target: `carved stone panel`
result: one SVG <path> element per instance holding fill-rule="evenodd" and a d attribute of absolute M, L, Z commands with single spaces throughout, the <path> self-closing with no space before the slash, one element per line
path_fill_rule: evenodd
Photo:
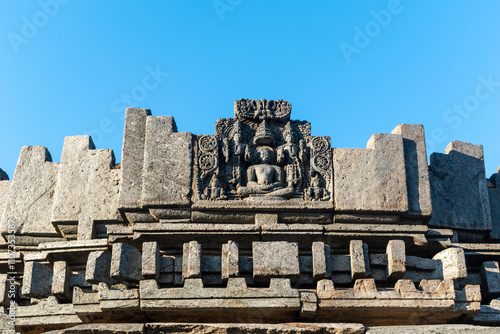
<path fill-rule="evenodd" d="M 195 161 L 196 167 L 195 200 L 262 200 L 285 201 L 292 198 L 310 200 L 331 200 L 333 187 L 331 146 L 329 137 L 311 137 L 311 127 L 309 122 L 290 120 L 291 103 L 281 100 L 274 101 L 241 99 L 235 102 L 235 118 L 222 118 L 216 121 L 214 136 L 208 135 L 198 136 L 197 140 Z"/>

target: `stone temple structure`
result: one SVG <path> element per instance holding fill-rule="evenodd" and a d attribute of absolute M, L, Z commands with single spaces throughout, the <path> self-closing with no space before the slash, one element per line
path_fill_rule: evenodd
<path fill-rule="evenodd" d="M 500 317 L 500 173 L 486 178 L 482 146 L 456 141 L 450 143 L 444 153 L 433 153 L 428 162 L 422 125 L 400 124 L 390 134 L 373 134 L 365 149 L 332 148 L 330 137 L 312 136 L 310 123 L 291 119 L 291 104 L 282 100 L 238 100 L 234 104 L 234 117 L 217 119 L 213 136 L 178 132 L 172 116 L 152 116 L 148 109 L 127 108 L 121 164 L 116 164 L 112 150 L 95 148 L 89 136 L 66 137 L 60 163 L 52 162 L 48 149 L 38 146 L 23 147 L 12 181 L 0 170 L 0 332 L 5 333 L 298 333 L 499 333 Z"/>

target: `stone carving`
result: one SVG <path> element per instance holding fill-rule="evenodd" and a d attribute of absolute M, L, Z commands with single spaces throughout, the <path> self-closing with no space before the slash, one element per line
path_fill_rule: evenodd
<path fill-rule="evenodd" d="M 331 146 L 329 137 L 311 137 L 310 122 L 290 121 L 291 104 L 282 100 L 275 101 L 242 99 L 235 102 L 235 118 L 221 119 L 217 120 L 215 128 L 215 136 L 198 136 L 197 166 L 198 164 L 196 200 L 218 200 L 227 199 L 231 200 L 252 199 L 280 199 L 297 198 L 309 200 L 330 200 L 333 187 Z"/>
<path fill-rule="evenodd" d="M 207 135 L 198 136 L 197 142 L 198 154 L 197 160 L 198 176 L 197 180 L 198 194 L 198 199 L 206 199 L 210 200 L 219 199 L 224 199 L 225 197 L 223 189 L 218 178 L 219 176 L 219 166 L 218 143 L 215 136 Z"/>
<path fill-rule="evenodd" d="M 287 121 L 290 119 L 291 107 L 290 103 L 281 99 L 276 101 L 272 100 L 267 101 L 266 99 L 258 100 L 241 99 L 236 101 L 235 102 L 235 115 L 237 118 L 253 120 L 268 120 L 273 119 Z"/>
<path fill-rule="evenodd" d="M 248 167 L 247 172 L 247 186 L 240 186 L 237 193 L 243 197 L 246 197 L 252 195 L 260 195 L 286 198 L 294 195 L 295 191 L 292 185 L 289 184 L 285 189 L 284 184 L 284 173 L 282 167 L 271 164 L 274 159 L 274 152 L 272 148 L 267 146 L 259 146 L 256 150 L 256 155 L 258 160 L 257 164 Z"/>

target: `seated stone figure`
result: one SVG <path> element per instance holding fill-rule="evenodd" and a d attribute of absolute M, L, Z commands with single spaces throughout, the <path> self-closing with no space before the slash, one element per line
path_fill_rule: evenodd
<path fill-rule="evenodd" d="M 238 195 L 245 197 L 254 195 L 257 196 L 265 196 L 287 198 L 293 196 L 295 192 L 293 186 L 284 188 L 284 174 L 283 169 L 279 166 L 271 164 L 274 159 L 274 151 L 269 147 L 265 146 L 261 146 L 256 149 L 256 158 L 259 163 L 248 167 L 247 172 L 248 183 L 246 187 L 242 186 L 238 188 Z"/>

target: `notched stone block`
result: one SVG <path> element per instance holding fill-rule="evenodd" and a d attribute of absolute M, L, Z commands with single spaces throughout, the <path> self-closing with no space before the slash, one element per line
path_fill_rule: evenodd
<path fill-rule="evenodd" d="M 34 261 L 30 261 L 25 263 L 24 270 L 24 275 L 22 285 L 22 294 L 27 297 L 40 299 L 48 297 L 51 293 L 52 275 L 52 271 L 50 267 L 44 264 Z"/>
<path fill-rule="evenodd" d="M 424 129 L 421 124 L 400 124 L 391 133 L 402 135 L 404 147 L 404 154 L 406 174 L 406 179 L 408 198 L 409 214 L 428 217 L 432 214 L 432 205 L 431 200 L 427 158 Z"/>
<path fill-rule="evenodd" d="M 368 249 L 368 245 L 363 243 L 361 240 L 352 240 L 350 243 L 350 254 L 351 272 L 351 276 L 353 280 L 370 276 L 370 267 Z"/>
<path fill-rule="evenodd" d="M 429 224 L 431 226 L 459 229 L 458 236 L 460 242 L 479 242 L 492 228 L 483 154 L 483 149 L 481 145 L 475 145 L 458 141 L 453 141 L 445 148 L 445 154 L 433 153 L 430 158 L 430 178 L 433 214 Z M 479 233 L 476 237 L 468 232 L 478 231 Z"/>
<path fill-rule="evenodd" d="M 141 270 L 141 262 L 142 264 L 141 253 L 135 247 L 122 243 L 115 243 L 112 247 L 112 253 L 110 275 L 113 278 L 126 281 L 137 282 L 142 279 Z"/>
<path fill-rule="evenodd" d="M 312 249 L 312 263 L 313 279 L 318 280 L 326 278 L 331 277 L 331 265 L 330 246 L 326 245 L 322 242 L 313 242 Z"/>
<path fill-rule="evenodd" d="M 93 284 L 98 284 L 101 282 L 108 284 L 110 283 L 110 275 L 111 259 L 111 255 L 104 251 L 96 251 L 89 254 L 86 267 L 85 278 L 86 281 Z"/>
<path fill-rule="evenodd" d="M 386 252 L 387 254 L 387 274 L 390 279 L 394 280 L 403 278 L 406 272 L 406 265 L 405 267 L 406 260 L 405 243 L 401 240 L 392 240 L 388 243 Z"/>
<path fill-rule="evenodd" d="M 193 149 L 192 145 L 193 137 L 191 133 L 176 133 L 172 132 L 172 126 L 173 118 L 168 116 L 163 116 L 159 117 L 147 117 L 146 124 L 146 134 L 144 160 L 143 174 L 142 205 L 147 206 L 159 206 L 190 205 L 190 198 L 192 182 L 192 161 Z"/>
<path fill-rule="evenodd" d="M 287 277 L 297 279 L 300 273 L 298 254 L 298 244 L 292 242 L 281 241 L 277 242 L 252 242 L 253 258 L 253 275 L 256 280 L 260 280 L 275 277 Z"/>
<path fill-rule="evenodd" d="M 142 276 L 147 279 L 158 279 L 160 272 L 160 251 L 157 242 L 146 242 L 142 244 Z"/>
<path fill-rule="evenodd" d="M 406 175 L 403 136 L 394 134 L 375 134 L 368 140 L 367 149 L 341 149 L 335 148 L 333 152 L 334 170 L 334 193 L 335 209 L 339 211 L 361 211 L 408 212 L 408 195 L 406 183 Z"/>
<path fill-rule="evenodd" d="M 481 281 L 481 289 L 483 297 L 485 301 L 500 297 L 500 270 L 498 262 L 494 261 L 488 261 L 482 263 L 480 271 Z"/>
<path fill-rule="evenodd" d="M 201 244 L 196 241 L 192 241 L 183 245 L 182 270 L 182 278 L 183 280 L 191 278 L 197 278 L 201 277 Z"/>
<path fill-rule="evenodd" d="M 8 225 L 15 225 L 16 234 L 26 234 L 31 236 L 58 237 L 59 235 L 50 222 L 50 214 L 53 201 L 53 197 L 59 168 L 59 164 L 52 162 L 50 154 L 46 148 L 39 146 L 24 146 L 21 151 L 14 176 L 14 180 L 10 181 L 10 189 L 4 205 L 5 209 L 2 217 L 1 228 L 2 233 L 8 231 Z M 6 181 L 0 181 L 3 185 Z M 17 243 L 21 242 L 18 238 Z"/>
<path fill-rule="evenodd" d="M 52 293 L 54 295 L 60 300 L 67 301 L 71 299 L 70 280 L 71 271 L 69 266 L 66 261 L 56 261 L 53 265 Z"/>
<path fill-rule="evenodd" d="M 141 208 L 142 181 L 142 177 L 144 161 L 144 157 L 146 130 L 146 118 L 151 115 L 150 109 L 132 108 L 127 108 L 125 114 L 125 121 L 123 137 L 122 156 L 122 182 L 120 186 L 119 204 L 120 208 L 127 209 Z"/>
<path fill-rule="evenodd" d="M 237 277 L 239 276 L 239 247 L 237 242 L 230 241 L 222 246 L 221 265 L 221 276 L 223 280 L 227 280 L 228 278 Z"/>
<path fill-rule="evenodd" d="M 442 275 L 443 279 L 450 279 L 456 282 L 460 281 L 467 277 L 467 269 L 464 250 L 461 248 L 449 248 L 440 252 L 433 257 L 433 260 L 439 260 L 440 262 L 438 270 L 442 268 Z"/>

